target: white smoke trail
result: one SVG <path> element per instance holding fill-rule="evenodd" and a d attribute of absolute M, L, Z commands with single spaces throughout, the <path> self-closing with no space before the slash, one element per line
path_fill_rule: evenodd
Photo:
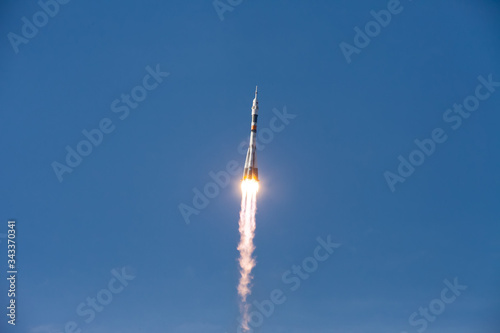
<path fill-rule="evenodd" d="M 253 181 L 244 181 L 242 184 L 242 198 L 239 225 L 240 241 L 238 248 L 240 255 L 239 262 L 241 275 L 238 287 L 238 293 L 240 297 L 240 311 L 242 316 L 242 320 L 241 324 L 244 331 L 249 331 L 248 321 L 249 323 L 249 306 L 247 302 L 247 297 L 251 292 L 250 287 L 250 283 L 252 279 L 251 271 L 255 265 L 255 259 L 251 256 L 255 248 L 253 242 L 255 231 L 256 198 L 258 187 L 258 183 Z"/>

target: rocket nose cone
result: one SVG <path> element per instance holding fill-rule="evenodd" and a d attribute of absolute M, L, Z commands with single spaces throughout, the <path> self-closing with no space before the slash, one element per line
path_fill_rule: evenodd
<path fill-rule="evenodd" d="M 255 96 L 253 100 L 252 110 L 252 114 L 257 114 L 257 111 L 259 107 L 258 106 L 258 100 L 257 93 L 258 95 L 257 89 L 257 85 L 256 87 Z"/>

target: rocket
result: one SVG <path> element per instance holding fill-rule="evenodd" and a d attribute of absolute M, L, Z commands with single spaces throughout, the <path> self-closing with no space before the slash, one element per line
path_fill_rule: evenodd
<path fill-rule="evenodd" d="M 258 176 L 258 171 L 256 153 L 256 137 L 257 127 L 258 109 L 257 88 L 256 86 L 255 97 L 253 100 L 252 111 L 251 115 L 252 115 L 251 129 L 249 145 L 245 163 L 242 181 L 247 180 L 252 180 L 259 181 Z"/>

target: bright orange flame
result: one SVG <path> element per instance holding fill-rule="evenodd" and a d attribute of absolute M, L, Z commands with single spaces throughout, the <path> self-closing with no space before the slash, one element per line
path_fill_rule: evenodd
<path fill-rule="evenodd" d="M 242 192 L 258 192 L 259 188 L 259 182 L 253 179 L 242 180 L 241 186 Z"/>

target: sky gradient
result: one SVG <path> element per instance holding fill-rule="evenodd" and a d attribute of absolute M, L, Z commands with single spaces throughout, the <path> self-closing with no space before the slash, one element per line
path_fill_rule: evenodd
<path fill-rule="evenodd" d="M 255 333 L 386 333 L 391 332 L 498 333 L 500 329 L 500 154 L 500 42 L 500 4 L 495 1 L 436 0 L 288 1 L 210 1 L 113 1 L 99 2 L 41 0 L 50 15 L 36 14 L 42 10 L 39 2 L 6 0 L 0 6 L 0 67 L 0 149 L 3 154 L 0 193 L 0 303 L 0 332 L 46 333 L 73 332 L 96 333 L 233 333 L 238 328 L 238 218 L 241 196 L 239 186 L 249 132 L 254 88 L 259 85 L 259 180 L 254 279 L 250 303 L 278 299 L 271 314 L 255 314 Z M 16 219 L 17 307 L 16 327 L 6 324 L 7 220 Z M 216 189 L 205 200 L 198 198 L 208 188 Z M 431 306 L 438 315 L 419 313 Z M 36 33 L 28 27 L 37 21 Z"/>

